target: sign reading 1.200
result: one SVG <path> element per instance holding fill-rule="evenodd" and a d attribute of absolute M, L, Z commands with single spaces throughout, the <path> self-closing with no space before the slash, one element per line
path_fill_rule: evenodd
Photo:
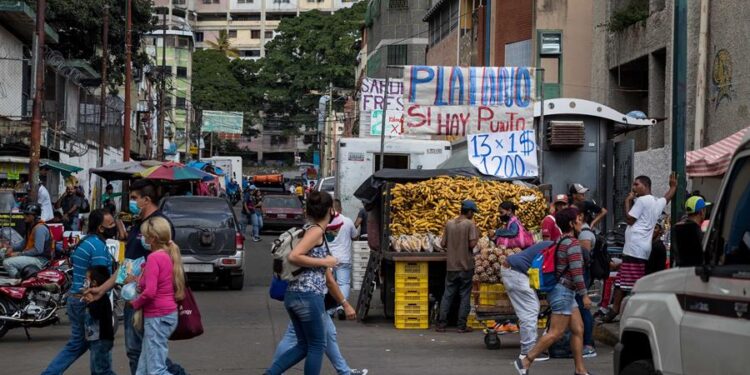
<path fill-rule="evenodd" d="M 537 150 L 534 130 L 508 131 L 507 132 L 475 134 L 468 136 L 469 156 L 471 163 L 483 173 L 503 178 L 513 178 L 534 177 L 538 175 Z"/>

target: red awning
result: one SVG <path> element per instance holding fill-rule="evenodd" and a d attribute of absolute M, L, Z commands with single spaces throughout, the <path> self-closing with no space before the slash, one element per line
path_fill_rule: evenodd
<path fill-rule="evenodd" d="M 687 152 L 687 162 L 686 169 L 688 177 L 698 177 L 719 176 L 724 174 L 728 168 L 732 157 L 735 151 L 739 146 L 744 136 L 750 129 L 749 127 L 735 133 L 724 139 L 709 146 L 693 151 Z"/>

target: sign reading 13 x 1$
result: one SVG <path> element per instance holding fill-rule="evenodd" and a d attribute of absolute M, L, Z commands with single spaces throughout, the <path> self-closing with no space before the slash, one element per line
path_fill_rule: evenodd
<path fill-rule="evenodd" d="M 467 137 L 468 147 L 468 157 L 471 163 L 483 174 L 510 179 L 533 177 L 538 176 L 537 148 L 534 130 L 522 130 L 496 133 L 472 134 Z"/>

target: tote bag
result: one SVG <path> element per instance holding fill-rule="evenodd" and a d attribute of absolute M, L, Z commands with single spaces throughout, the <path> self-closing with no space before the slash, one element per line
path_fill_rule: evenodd
<path fill-rule="evenodd" d="M 190 288 L 186 287 L 183 301 L 178 301 L 178 323 L 176 328 L 169 340 L 187 340 L 199 336 L 204 332 L 202 324 L 200 311 Z"/>

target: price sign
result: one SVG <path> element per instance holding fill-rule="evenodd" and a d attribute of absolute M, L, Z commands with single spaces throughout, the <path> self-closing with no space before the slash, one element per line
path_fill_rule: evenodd
<path fill-rule="evenodd" d="M 538 176 L 537 146 L 534 130 L 521 130 L 495 133 L 473 134 L 467 136 L 468 150 L 468 157 L 470 161 L 481 173 L 507 179 Z"/>

